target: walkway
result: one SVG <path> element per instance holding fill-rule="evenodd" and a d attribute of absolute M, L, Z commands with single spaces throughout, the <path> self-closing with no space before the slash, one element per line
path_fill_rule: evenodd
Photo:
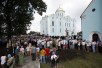
<path fill-rule="evenodd" d="M 18 68 L 40 68 L 40 64 L 39 61 L 35 60 L 37 61 L 32 61 L 30 55 L 29 57 L 25 57 L 25 62 L 23 66 L 17 67 Z"/>

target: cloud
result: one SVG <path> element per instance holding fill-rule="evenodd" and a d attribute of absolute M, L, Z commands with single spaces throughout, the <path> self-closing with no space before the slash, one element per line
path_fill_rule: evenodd
<path fill-rule="evenodd" d="M 54 14 L 56 10 L 57 10 L 60 5 L 61 7 L 65 12 L 66 16 L 68 15 L 71 16 L 71 17 L 76 19 L 76 23 L 77 25 L 76 26 L 78 31 L 82 30 L 81 29 L 81 23 L 80 16 L 88 5 L 92 0 L 43 0 L 47 5 L 47 9 L 46 13 L 43 14 L 43 16 L 53 14 Z M 42 17 L 42 16 L 38 15 L 40 14 L 35 13 L 34 16 L 35 18 L 32 22 L 32 24 L 29 31 L 27 32 L 31 31 L 35 31 L 40 32 L 40 21 Z"/>

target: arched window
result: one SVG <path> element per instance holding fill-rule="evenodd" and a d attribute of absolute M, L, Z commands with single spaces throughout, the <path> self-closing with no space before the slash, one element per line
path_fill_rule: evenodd
<path fill-rule="evenodd" d="M 69 26 L 70 28 L 70 24 L 69 22 Z"/>
<path fill-rule="evenodd" d="M 54 28 L 52 28 L 52 32 L 54 32 Z"/>
<path fill-rule="evenodd" d="M 60 29 L 60 34 L 61 32 L 61 27 Z"/>
<path fill-rule="evenodd" d="M 61 27 L 61 23 L 60 21 L 60 25 Z"/>
<path fill-rule="evenodd" d="M 54 26 L 54 21 L 52 21 L 52 26 Z"/>

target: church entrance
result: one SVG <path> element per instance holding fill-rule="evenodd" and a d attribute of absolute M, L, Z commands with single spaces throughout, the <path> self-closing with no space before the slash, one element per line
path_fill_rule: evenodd
<path fill-rule="evenodd" d="M 95 32 L 92 36 L 92 41 L 99 41 L 100 39 L 99 40 L 99 35 L 96 33 Z"/>

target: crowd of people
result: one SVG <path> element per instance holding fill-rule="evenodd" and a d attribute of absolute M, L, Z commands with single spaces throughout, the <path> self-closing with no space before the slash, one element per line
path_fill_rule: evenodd
<path fill-rule="evenodd" d="M 36 61 L 37 60 L 41 63 L 51 63 L 51 68 L 57 68 L 58 66 L 57 64 L 59 60 L 58 50 L 63 49 L 75 49 L 87 52 L 95 52 L 93 53 L 97 52 L 102 53 L 102 42 L 100 41 L 95 42 L 97 41 L 90 42 L 85 40 L 77 39 L 79 38 L 69 37 L 55 37 L 57 38 L 46 36 L 20 36 L 18 37 L 13 37 L 9 40 L 5 39 L 0 39 L 0 54 L 1 68 L 9 68 L 10 66 L 13 62 L 14 59 L 15 63 L 14 61 L 15 65 L 23 65 L 25 60 L 24 61 L 24 57 L 29 56 L 31 56 L 32 60 L 32 61 Z M 8 63 L 7 61 L 12 58 L 13 58 L 12 61 L 12 63 Z"/>

